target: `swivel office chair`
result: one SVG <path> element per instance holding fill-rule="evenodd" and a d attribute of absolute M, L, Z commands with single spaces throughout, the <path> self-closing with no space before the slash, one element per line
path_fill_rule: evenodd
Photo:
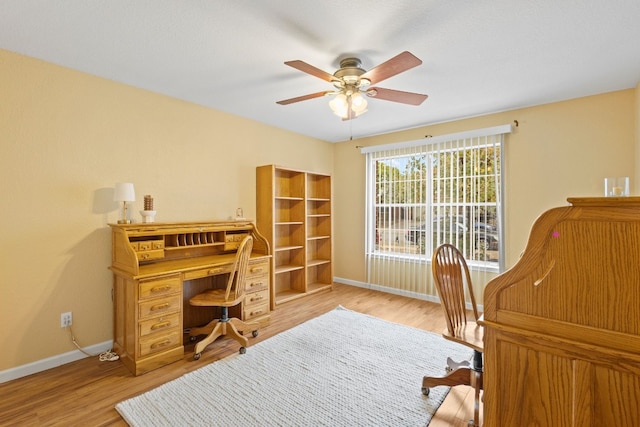
<path fill-rule="evenodd" d="M 215 319 L 203 327 L 190 328 L 190 341 L 195 341 L 199 335 L 208 334 L 205 338 L 197 343 L 194 349 L 194 359 L 199 360 L 202 351 L 219 337 L 227 335 L 240 343 L 240 353 L 244 355 L 249 340 L 241 334 L 246 331 L 252 331 L 253 338 L 257 336 L 259 324 L 255 322 L 245 322 L 237 318 L 229 318 L 228 309 L 243 302 L 245 295 L 245 279 L 249 260 L 253 245 L 253 239 L 250 235 L 243 239 L 238 248 L 234 264 L 225 289 L 210 289 L 191 298 L 189 302 L 191 306 L 219 307 L 221 311 L 220 319 Z"/>

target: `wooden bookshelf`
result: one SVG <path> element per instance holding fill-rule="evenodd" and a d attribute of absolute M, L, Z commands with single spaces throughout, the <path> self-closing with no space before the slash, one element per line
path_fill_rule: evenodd
<path fill-rule="evenodd" d="M 333 280 L 332 259 L 331 175 L 284 168 L 273 165 L 266 165 L 256 168 L 257 201 L 257 225 L 265 235 L 273 251 L 272 266 L 272 306 L 313 293 L 331 289 Z"/>

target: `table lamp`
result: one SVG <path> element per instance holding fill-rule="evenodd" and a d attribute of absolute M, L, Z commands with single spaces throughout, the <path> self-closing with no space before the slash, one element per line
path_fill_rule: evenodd
<path fill-rule="evenodd" d="M 127 202 L 131 202 L 135 201 L 135 194 L 134 187 L 133 183 L 116 183 L 114 191 L 114 201 L 123 203 L 123 214 L 122 219 L 118 220 L 118 224 L 128 224 L 132 222 L 127 218 Z"/>

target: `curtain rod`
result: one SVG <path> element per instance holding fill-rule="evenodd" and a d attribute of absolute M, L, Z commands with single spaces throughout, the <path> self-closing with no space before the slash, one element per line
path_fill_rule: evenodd
<path fill-rule="evenodd" d="M 510 133 L 512 132 L 512 124 L 506 124 L 497 126 L 480 129 L 430 137 L 426 140 L 424 139 L 401 142 L 379 145 L 361 147 L 361 153 L 363 154 L 388 150 L 392 150 L 406 148 L 410 148 L 422 145 L 428 145 L 447 141 L 494 135 Z"/>

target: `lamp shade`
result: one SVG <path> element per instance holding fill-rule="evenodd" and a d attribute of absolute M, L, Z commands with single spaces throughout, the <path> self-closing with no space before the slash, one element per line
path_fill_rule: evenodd
<path fill-rule="evenodd" d="M 131 202 L 135 201 L 135 194 L 134 187 L 133 183 L 116 183 L 114 191 L 114 201 L 121 202 Z"/>

